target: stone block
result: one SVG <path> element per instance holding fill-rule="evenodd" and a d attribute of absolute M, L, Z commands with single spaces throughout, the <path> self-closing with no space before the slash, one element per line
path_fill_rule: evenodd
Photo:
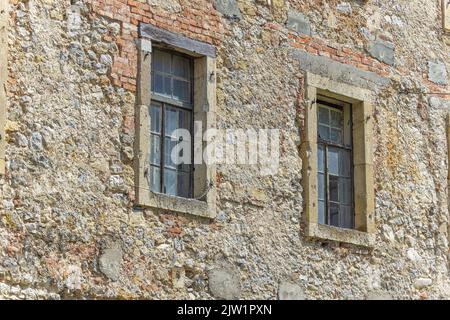
<path fill-rule="evenodd" d="M 236 1 L 234 0 L 215 0 L 214 3 L 216 10 L 223 14 L 226 18 L 240 20 L 242 17 L 241 13 Z"/>
<path fill-rule="evenodd" d="M 439 61 L 434 62 L 429 60 L 428 65 L 428 76 L 429 80 L 437 84 L 445 85 L 448 82 L 446 65 L 443 62 Z"/>
<path fill-rule="evenodd" d="M 395 61 L 395 49 L 393 44 L 389 42 L 378 39 L 377 40 L 371 41 L 369 43 L 367 47 L 367 52 L 374 58 L 389 65 L 394 65 Z"/>
<path fill-rule="evenodd" d="M 116 247 L 112 248 L 106 249 L 99 259 L 99 267 L 101 272 L 108 278 L 114 281 L 116 281 L 119 279 L 121 267 L 123 253 L 120 247 Z"/>
<path fill-rule="evenodd" d="M 230 268 L 218 268 L 210 271 L 208 276 L 209 280 L 209 287 L 212 295 L 217 298 L 222 299 L 231 300 L 235 299 L 239 299 L 241 290 L 240 285 L 240 281 L 238 273 Z"/>
<path fill-rule="evenodd" d="M 278 294 L 279 300 L 305 300 L 305 294 L 302 288 L 298 285 L 291 282 L 285 281 L 284 281 L 280 283 L 279 288 Z"/>
<path fill-rule="evenodd" d="M 309 21 L 307 17 L 303 14 L 297 11 L 291 10 L 289 10 L 288 13 L 287 27 L 290 29 L 295 31 L 299 33 L 305 34 L 311 36 L 311 26 Z"/>

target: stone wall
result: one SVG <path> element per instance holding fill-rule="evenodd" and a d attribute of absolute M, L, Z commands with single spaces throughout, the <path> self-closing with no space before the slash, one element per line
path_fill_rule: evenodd
<path fill-rule="evenodd" d="M 6 174 L 0 181 L 0 298 L 135 298 L 168 299 L 247 298 L 363 299 L 386 298 L 403 299 L 450 298 L 449 270 L 446 118 L 449 110 L 447 69 L 449 36 L 443 33 L 439 0 L 400 1 L 388 0 L 319 1 L 279 0 L 92 0 L 78 1 L 44 0 L 10 0 L 10 21 L 8 57 Z M 219 128 L 282 128 L 280 170 L 276 176 L 260 176 L 258 168 L 247 166 L 219 166 L 217 176 L 218 214 L 215 220 L 134 207 L 133 143 L 137 61 L 136 40 L 138 23 L 147 23 L 217 46 L 217 103 Z M 305 70 L 372 89 L 374 96 L 375 133 L 376 245 L 371 250 L 350 245 L 306 239 L 303 228 L 301 174 L 302 162 L 298 153 L 302 123 L 303 87 Z"/>

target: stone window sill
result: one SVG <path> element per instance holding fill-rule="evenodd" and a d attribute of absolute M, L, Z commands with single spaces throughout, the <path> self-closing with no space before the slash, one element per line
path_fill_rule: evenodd
<path fill-rule="evenodd" d="M 370 248 L 374 247 L 375 243 L 375 235 L 369 233 L 356 230 L 340 228 L 332 226 L 327 225 L 315 224 L 310 224 L 308 227 L 307 234 L 309 237 L 314 238 L 339 242 L 352 244 L 365 247 Z"/>
<path fill-rule="evenodd" d="M 173 212 L 193 215 L 208 218 L 215 218 L 215 211 L 209 206 L 207 202 L 194 199 L 191 199 L 151 192 L 147 191 L 145 199 L 143 199 L 136 204 L 142 207 L 147 207 L 171 211 Z"/>

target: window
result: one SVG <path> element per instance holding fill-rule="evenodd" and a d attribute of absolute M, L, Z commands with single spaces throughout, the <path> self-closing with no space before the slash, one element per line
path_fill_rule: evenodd
<path fill-rule="evenodd" d="M 158 50 L 154 50 L 152 65 L 152 102 L 149 109 L 150 133 L 150 160 L 149 185 L 152 191 L 170 195 L 188 198 L 192 197 L 193 181 L 193 156 L 192 152 L 193 144 L 192 139 L 185 141 L 190 146 L 186 149 L 179 144 L 185 139 L 192 136 L 193 129 L 193 94 L 192 89 L 193 85 L 192 76 L 193 72 L 191 60 L 176 53 Z M 181 129 L 186 131 L 184 135 L 176 132 Z M 185 152 L 190 153 L 185 156 Z"/>
<path fill-rule="evenodd" d="M 317 106 L 318 131 L 317 135 L 318 147 L 318 163 L 317 167 L 318 175 L 318 223 L 330 225 L 345 228 L 354 228 L 354 222 L 353 193 L 352 152 L 351 125 L 351 105 L 337 101 L 327 102 L 325 97 L 318 97 Z"/>
<path fill-rule="evenodd" d="M 159 209 L 209 218 L 216 217 L 216 190 L 214 185 L 216 180 L 216 169 L 214 164 L 207 164 L 202 157 L 205 145 L 214 138 L 208 129 L 216 129 L 216 80 L 215 57 L 216 51 L 213 46 L 146 24 L 141 24 L 139 28 L 138 75 L 136 107 L 135 178 L 136 205 L 145 208 Z"/>
<path fill-rule="evenodd" d="M 373 246 L 375 239 L 374 211 L 375 207 L 373 173 L 373 152 L 372 148 L 373 126 L 372 107 L 371 103 L 372 91 L 307 72 L 305 94 L 305 123 L 302 129 L 301 153 L 303 166 L 302 175 L 304 214 L 306 225 L 306 235 L 311 238 L 349 243 L 369 247 Z"/>

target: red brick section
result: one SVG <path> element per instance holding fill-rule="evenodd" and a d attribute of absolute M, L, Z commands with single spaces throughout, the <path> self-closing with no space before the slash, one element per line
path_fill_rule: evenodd
<path fill-rule="evenodd" d="M 179 13 L 169 13 L 157 7 L 149 5 L 145 3 L 133 0 L 87 0 L 92 9 L 92 14 L 95 18 L 96 15 L 106 17 L 121 24 L 121 32 L 119 36 L 114 39 L 109 35 L 103 37 L 105 41 L 115 41 L 119 48 L 119 53 L 114 58 L 111 74 L 115 85 L 134 92 L 136 91 L 137 57 L 137 50 L 135 41 L 138 37 L 138 26 L 140 22 L 151 24 L 160 28 L 181 34 L 190 38 L 215 45 L 219 44 L 222 36 L 225 31 L 223 25 L 220 21 L 219 13 L 213 7 L 211 1 L 204 0 L 192 1 Z"/>
<path fill-rule="evenodd" d="M 311 37 L 307 35 L 290 33 L 288 35 L 290 46 L 307 51 L 308 52 L 315 55 L 324 56 L 342 63 L 354 66 L 362 70 L 370 71 L 386 77 L 394 74 L 394 72 L 404 76 L 408 75 L 408 71 L 400 68 L 394 68 L 371 57 L 363 53 L 355 51 L 345 47 L 341 49 L 337 46 L 326 44 L 323 40 Z M 423 74 L 422 80 L 428 87 L 430 92 L 434 93 L 438 96 L 445 98 L 445 90 L 446 86 L 439 86 L 429 81 L 426 74 Z M 276 29 L 275 25 L 268 28 Z"/>

